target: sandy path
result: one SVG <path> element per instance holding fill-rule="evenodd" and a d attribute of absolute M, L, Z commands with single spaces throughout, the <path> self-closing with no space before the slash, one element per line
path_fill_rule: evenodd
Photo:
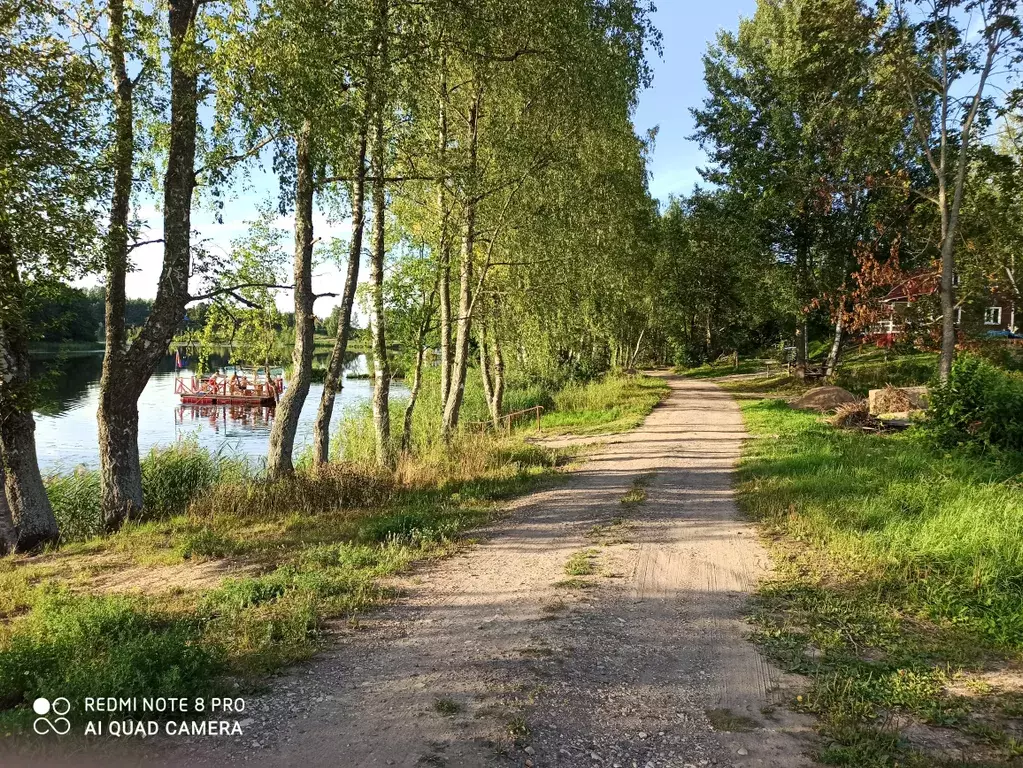
<path fill-rule="evenodd" d="M 367 619 L 325 655 L 271 682 L 272 693 L 250 703 L 245 737 L 240 741 L 183 748 L 146 759 L 147 764 L 244 764 L 264 766 L 614 766 L 650 768 L 714 765 L 793 767 L 807 765 L 805 727 L 770 705 L 780 679 L 743 637 L 746 629 L 739 616 L 744 598 L 768 565 L 751 525 L 738 521 L 731 483 L 744 432 L 737 405 L 713 383 L 668 377 L 673 391 L 638 430 L 615 438 L 564 482 L 516 502 L 507 517 L 483 533 L 486 541 L 409 579 L 402 599 Z M 573 553 L 593 547 L 597 573 L 584 579 L 590 586 L 565 585 L 565 563 Z M 648 500 L 631 510 L 620 499 L 640 477 L 646 481 Z M 591 529 L 625 516 L 628 522 L 595 539 Z"/>

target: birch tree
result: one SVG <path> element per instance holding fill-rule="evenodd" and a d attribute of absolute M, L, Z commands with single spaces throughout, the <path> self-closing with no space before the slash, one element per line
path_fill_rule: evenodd
<path fill-rule="evenodd" d="M 201 170 L 196 167 L 199 107 L 207 92 L 199 87 L 210 49 L 200 31 L 209 5 L 192 0 L 169 0 L 166 9 L 167 37 L 159 42 L 159 53 L 141 57 L 135 62 L 140 72 L 132 79 L 128 73 L 129 56 L 148 47 L 146 41 L 129 42 L 128 28 L 141 32 L 147 27 L 139 21 L 129 28 L 128 14 L 122 0 L 114 0 L 104 8 L 110 34 L 104 45 L 110 74 L 113 121 L 110 153 L 114 159 L 114 178 L 105 251 L 106 293 L 106 345 L 98 414 L 102 508 L 105 528 L 115 530 L 127 519 L 140 516 L 143 506 L 141 469 L 138 445 L 138 398 L 172 341 L 190 300 L 189 283 L 192 262 L 191 223 L 193 196 Z M 136 156 L 135 120 L 139 84 L 163 58 L 166 62 L 164 81 L 169 108 L 163 157 L 162 194 L 162 230 L 163 262 L 153 308 L 137 337 L 129 343 L 125 327 L 125 279 L 131 250 L 129 213 Z"/>
<path fill-rule="evenodd" d="M 33 337 L 26 297 L 28 288 L 43 289 L 48 284 L 75 279 L 95 264 L 97 201 L 105 177 L 99 161 L 98 115 L 92 111 L 100 88 L 93 68 L 73 41 L 73 31 L 54 20 L 63 17 L 66 9 L 49 2 L 25 2 L 0 15 L 0 132 L 0 479 L 0 551 L 29 550 L 57 541 L 59 531 L 38 467 L 32 411 L 36 393 L 29 365 L 28 346 Z"/>
<path fill-rule="evenodd" d="M 956 250 L 972 148 L 993 104 L 987 97 L 992 77 L 1021 62 L 1021 24 L 1018 0 L 922 0 L 918 2 L 895 2 L 892 24 L 885 41 L 913 118 L 913 129 L 933 175 L 936 192 L 930 199 L 940 213 L 940 297 L 942 320 L 941 349 L 938 374 L 943 382 L 950 375 L 956 352 L 955 299 Z"/>

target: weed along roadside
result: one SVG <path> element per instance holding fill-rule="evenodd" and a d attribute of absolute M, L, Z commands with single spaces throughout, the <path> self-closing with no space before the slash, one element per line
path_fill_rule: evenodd
<path fill-rule="evenodd" d="M 774 556 L 775 576 L 761 586 L 752 608 L 753 638 L 766 655 L 785 669 L 803 676 L 803 687 L 787 704 L 817 717 L 821 741 L 816 756 L 824 764 L 862 767 L 1014 765 L 1023 754 L 1019 716 L 1023 708 L 1023 493 L 1023 455 L 1017 453 L 1012 423 L 999 416 L 1023 388 L 1018 377 L 966 356 L 957 361 L 948 385 L 933 392 L 930 419 L 905 431 L 891 432 L 833 427 L 824 415 L 791 409 L 779 392 L 799 392 L 807 386 L 786 378 L 734 377 L 722 383 L 738 397 L 749 434 L 739 471 L 738 495 L 743 512 L 757 523 Z M 849 373 L 850 390 L 875 384 L 873 375 L 859 382 Z"/>
<path fill-rule="evenodd" d="M 370 434 L 356 417 L 344 427 L 344 454 L 333 463 L 268 482 L 252 467 L 186 443 L 148 456 L 142 464 L 149 517 L 108 536 L 98 534 L 98 481 L 87 471 L 51 478 L 47 486 L 68 541 L 37 556 L 15 555 L 0 559 L 0 727 L 11 745 L 32 733 L 37 698 L 59 696 L 77 704 L 67 716 L 77 733 L 88 714 L 78 704 L 88 699 L 141 699 L 142 694 L 199 702 L 247 695 L 261 687 L 274 672 L 307 659 L 357 625 L 363 612 L 394 595 L 391 578 L 419 564 L 449 555 L 467 545 L 466 533 L 499 515 L 504 502 L 552 479 L 574 453 L 533 443 L 535 427 L 529 424 L 508 434 L 464 433 L 440 451 L 421 450 L 389 472 L 360 456 L 360 436 Z M 598 430 L 605 433 L 630 427 L 650 412 L 666 391 L 663 381 L 638 377 L 611 377 L 564 389 L 548 399 L 543 431 Z M 162 722 L 175 713 L 155 709 L 145 717 Z"/>

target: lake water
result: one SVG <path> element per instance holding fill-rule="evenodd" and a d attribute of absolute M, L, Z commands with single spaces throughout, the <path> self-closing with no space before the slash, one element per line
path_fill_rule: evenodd
<path fill-rule="evenodd" d="M 77 466 L 97 467 L 99 462 L 97 414 L 103 353 L 70 356 L 63 359 L 33 359 L 33 374 L 45 385 L 39 408 L 35 414 L 37 452 L 43 473 L 72 469 Z M 145 455 L 152 447 L 171 445 L 180 440 L 191 438 L 210 450 L 230 452 L 248 457 L 257 464 L 265 458 L 273 415 L 272 409 L 223 406 L 182 406 L 174 392 L 175 369 L 173 356 L 168 356 L 148 383 L 139 400 L 139 451 Z M 365 355 L 351 355 L 347 364 L 343 390 L 335 405 L 332 426 L 336 427 L 343 415 L 368 403 L 371 397 L 371 382 L 367 379 L 348 379 L 348 373 L 366 373 Z M 323 384 L 313 383 L 301 413 L 296 442 L 296 455 L 312 443 L 312 430 Z M 392 383 L 391 395 L 398 399 L 408 393 L 404 387 Z M 228 363 L 227 356 L 211 355 L 210 364 L 215 367 Z M 315 362 L 320 367 L 326 367 L 326 354 Z M 190 377 L 193 373 L 186 368 L 180 375 Z"/>

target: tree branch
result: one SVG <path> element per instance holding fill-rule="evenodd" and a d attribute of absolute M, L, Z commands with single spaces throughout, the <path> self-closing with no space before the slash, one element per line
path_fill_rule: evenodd
<path fill-rule="evenodd" d="M 223 295 L 228 294 L 237 297 L 235 292 L 247 288 L 258 288 L 273 289 L 292 290 L 295 286 L 287 285 L 260 283 L 244 283 L 232 286 L 224 287 L 205 294 L 192 296 L 188 299 L 189 303 L 199 301 L 211 299 Z"/>

